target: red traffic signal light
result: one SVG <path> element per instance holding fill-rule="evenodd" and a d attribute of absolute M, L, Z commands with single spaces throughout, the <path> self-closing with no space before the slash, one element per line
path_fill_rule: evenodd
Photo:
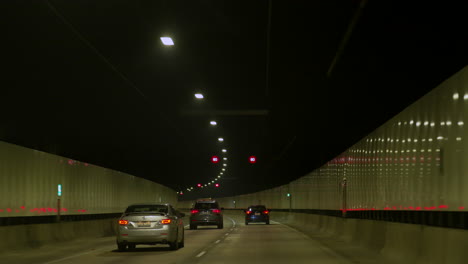
<path fill-rule="evenodd" d="M 220 186 L 218 182 L 217 184 L 216 182 L 215 187 L 219 187 Z"/>
<path fill-rule="evenodd" d="M 257 160 L 255 156 L 250 156 L 249 158 L 249 162 L 252 164 L 256 163 Z"/>
<path fill-rule="evenodd" d="M 213 163 L 218 163 L 219 161 L 219 157 L 217 156 L 213 156 L 212 155 L 211 160 Z"/>

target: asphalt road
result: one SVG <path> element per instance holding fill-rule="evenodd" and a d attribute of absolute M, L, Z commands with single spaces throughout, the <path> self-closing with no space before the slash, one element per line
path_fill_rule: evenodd
<path fill-rule="evenodd" d="M 233 263 L 319 263 L 323 264 L 334 263 L 352 263 L 317 241 L 283 224 L 273 221 L 269 225 L 252 223 L 245 227 L 242 215 L 224 216 L 224 229 L 218 229 L 214 226 L 200 227 L 196 230 L 189 230 L 187 225 L 185 229 L 185 247 L 173 252 L 165 245 L 150 246 L 140 245 L 134 251 L 117 252 L 114 237 L 99 238 L 91 240 L 78 240 L 57 245 L 51 245 L 28 251 L 4 252 L 0 254 L 0 263 L 29 264 L 37 263 L 42 264 L 108 264 L 129 263 L 133 264 L 164 263 L 178 263 L 182 264 L 195 263 L 207 264 L 224 263 L 228 264 Z M 185 224 L 189 224 L 186 219 Z"/>

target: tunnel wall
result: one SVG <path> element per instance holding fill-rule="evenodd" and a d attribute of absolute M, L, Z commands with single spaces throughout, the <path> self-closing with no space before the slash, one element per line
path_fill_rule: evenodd
<path fill-rule="evenodd" d="M 57 215 L 58 184 L 62 184 L 61 209 L 61 215 L 117 213 L 122 212 L 130 203 L 145 202 L 167 202 L 175 204 L 177 202 L 176 191 L 159 184 L 121 172 L 104 168 L 83 162 L 22 147 L 0 141 L 0 217 L 32 216 Z"/>
<path fill-rule="evenodd" d="M 260 192 L 218 199 L 225 208 L 244 208 L 252 204 L 264 204 L 271 208 L 293 209 L 354 210 L 383 210 L 394 211 L 403 210 L 426 211 L 468 211 L 468 163 L 465 156 L 468 150 L 468 132 L 466 128 L 468 124 L 468 67 L 465 67 L 437 87 L 338 156 L 312 172 L 288 184 Z M 342 118 L 360 118 L 350 111 Z M 185 202 L 179 207 L 191 207 L 191 202 Z M 389 91 L 379 91 L 382 95 L 382 100 Z"/>

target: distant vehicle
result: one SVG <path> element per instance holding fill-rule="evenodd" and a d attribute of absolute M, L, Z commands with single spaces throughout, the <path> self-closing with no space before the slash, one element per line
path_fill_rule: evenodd
<path fill-rule="evenodd" d="M 137 244 L 155 245 L 156 244 L 168 244 L 173 251 L 184 246 L 184 225 L 182 219 L 185 215 L 175 209 L 169 204 L 133 204 L 127 208 L 119 220 L 119 226 L 117 234 L 117 246 L 119 251 L 124 251 L 127 249 L 135 249 Z"/>
<path fill-rule="evenodd" d="M 271 210 L 267 209 L 264 205 L 251 205 L 244 211 L 245 213 L 245 225 L 247 225 L 251 222 L 265 222 L 268 226 L 270 223 L 270 214 L 269 214 Z"/>
<path fill-rule="evenodd" d="M 216 225 L 218 229 L 223 229 L 223 217 L 222 210 L 224 209 L 219 206 L 218 202 L 212 199 L 208 198 L 203 199 L 199 199 L 195 202 L 194 206 L 191 210 L 190 223 L 190 229 L 197 229 L 198 226 L 203 225 Z"/>

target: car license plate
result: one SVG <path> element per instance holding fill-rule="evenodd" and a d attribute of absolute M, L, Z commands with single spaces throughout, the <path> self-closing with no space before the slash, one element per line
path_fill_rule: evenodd
<path fill-rule="evenodd" d="M 137 223 L 138 227 L 149 227 L 151 226 L 151 222 L 149 221 L 140 221 L 138 222 Z"/>
<path fill-rule="evenodd" d="M 255 213 L 255 215 L 260 215 L 260 213 Z"/>
<path fill-rule="evenodd" d="M 204 215 L 208 215 L 210 213 L 206 211 L 202 211 L 200 214 Z"/>

